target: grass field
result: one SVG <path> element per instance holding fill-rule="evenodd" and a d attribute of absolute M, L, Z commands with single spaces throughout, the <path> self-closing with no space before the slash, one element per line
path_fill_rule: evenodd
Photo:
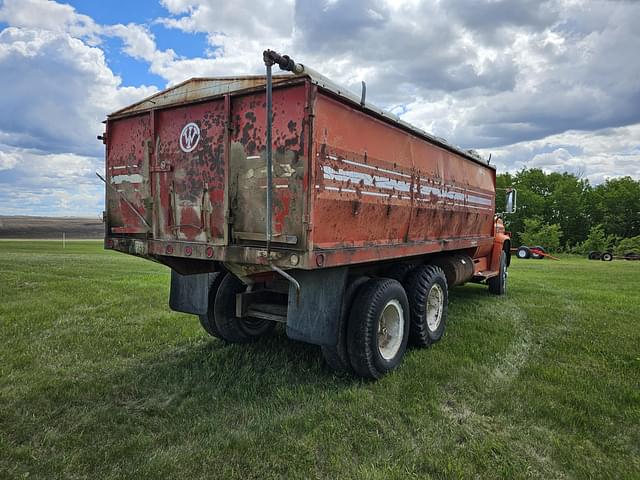
<path fill-rule="evenodd" d="M 0 242 L 0 478 L 382 478 L 640 478 L 640 262 L 591 262 L 581 259 L 513 261 L 507 297 L 491 297 L 484 286 L 469 285 L 451 291 L 448 332 L 433 349 L 409 351 L 402 368 L 375 384 L 333 374 L 324 368 L 318 348 L 289 341 L 282 332 L 251 346 L 229 346 L 205 336 L 195 317 L 168 311 L 168 269 L 150 262 L 102 250 L 99 242 L 71 242 L 64 251 L 59 242 Z"/>

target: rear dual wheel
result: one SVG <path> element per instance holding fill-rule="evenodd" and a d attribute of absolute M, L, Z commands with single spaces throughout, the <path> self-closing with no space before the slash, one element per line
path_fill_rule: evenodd
<path fill-rule="evenodd" d="M 341 311 L 341 316 L 338 321 L 337 344 L 330 346 L 324 345 L 320 347 L 324 358 L 329 367 L 336 371 L 341 371 L 352 372 L 352 370 L 347 349 L 347 332 L 348 322 L 353 301 L 360 288 L 369 281 L 369 277 L 365 276 L 361 276 L 354 279 L 350 282 L 343 296 L 343 305 Z"/>
<path fill-rule="evenodd" d="M 445 273 L 440 267 L 433 265 L 424 265 L 417 268 L 409 274 L 406 280 L 406 284 L 411 310 L 411 342 L 415 345 L 425 347 L 437 342 L 443 336 L 446 325 L 448 302 L 448 288 Z"/>
<path fill-rule="evenodd" d="M 206 332 L 210 335 L 217 338 L 221 338 L 220 333 L 215 323 L 214 312 L 214 308 L 215 298 L 220 285 L 226 273 L 222 272 L 218 272 L 215 276 L 209 287 L 208 298 L 208 309 L 207 313 L 203 315 L 199 315 L 199 318 L 201 325 Z"/>
<path fill-rule="evenodd" d="M 335 369 L 352 371 L 360 376 L 377 379 L 396 368 L 402 361 L 409 341 L 418 346 L 428 346 L 442 338 L 446 324 L 448 292 L 445 274 L 439 266 L 424 265 L 405 270 L 404 280 L 406 290 L 398 280 L 391 278 L 381 278 L 369 279 L 362 277 L 351 284 L 345 294 L 348 316 L 343 313 L 341 328 L 345 328 L 346 334 L 339 332 L 337 347 L 323 347 L 322 352 L 328 364 Z"/>
<path fill-rule="evenodd" d="M 245 291 L 247 286 L 232 274 L 219 274 L 210 288 L 208 314 L 200 316 L 200 321 L 206 332 L 215 337 L 220 338 L 230 343 L 248 343 L 271 332 L 275 326 L 275 322 L 267 320 L 249 317 L 236 317 L 236 295 Z"/>
<path fill-rule="evenodd" d="M 397 280 L 385 278 L 375 278 L 367 281 L 359 290 L 353 301 L 350 315 L 348 320 L 346 345 L 351 366 L 358 375 L 369 378 L 377 379 L 396 368 L 401 362 L 404 356 L 409 338 L 410 319 L 409 303 L 404 288 Z"/>

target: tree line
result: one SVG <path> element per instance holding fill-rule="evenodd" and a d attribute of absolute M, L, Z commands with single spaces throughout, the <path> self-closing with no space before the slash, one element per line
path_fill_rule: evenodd
<path fill-rule="evenodd" d="M 497 211 L 502 212 L 505 208 L 503 194 L 507 188 L 515 188 L 517 192 L 517 211 L 513 214 L 503 216 L 507 230 L 511 231 L 514 239 L 513 245 L 540 245 L 552 251 L 583 253 L 592 250 L 610 250 L 623 254 L 630 250 L 640 253 L 640 182 L 628 176 L 607 180 L 601 184 L 594 186 L 587 180 L 570 173 L 546 173 L 539 169 L 524 169 L 514 174 L 506 173 L 497 175 Z"/>

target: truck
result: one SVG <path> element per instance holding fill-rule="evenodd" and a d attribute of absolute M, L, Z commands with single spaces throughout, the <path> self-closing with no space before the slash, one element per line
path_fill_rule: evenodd
<path fill-rule="evenodd" d="M 155 261 L 171 268 L 170 309 L 197 315 L 206 333 L 230 343 L 247 343 L 270 333 L 277 324 L 283 324 L 288 338 L 319 346 L 329 367 L 376 380 L 400 365 L 409 344 L 425 348 L 440 340 L 446 327 L 449 288 L 469 282 L 486 284 L 490 293 L 504 295 L 512 243 L 501 216 L 515 209 L 515 190 L 506 191 L 507 212 L 496 213 L 496 168 L 473 151 L 463 150 L 404 121 L 366 101 L 366 84 L 358 96 L 288 56 L 264 50 L 265 75 L 193 78 L 108 115 L 102 140 L 106 149 L 105 181 L 105 248 Z M 271 73 L 277 64 L 284 73 Z"/>

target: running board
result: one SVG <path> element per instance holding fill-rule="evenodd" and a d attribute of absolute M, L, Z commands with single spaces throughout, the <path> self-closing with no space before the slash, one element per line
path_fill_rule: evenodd
<path fill-rule="evenodd" d="M 247 311 L 247 316 L 267 320 L 283 323 L 287 322 L 287 305 L 267 304 L 253 304 Z"/>
<path fill-rule="evenodd" d="M 476 272 L 471 280 L 471 282 L 476 283 L 480 283 L 484 282 L 489 279 L 495 277 L 499 275 L 499 271 L 490 271 L 486 270 L 488 271 Z"/>
<path fill-rule="evenodd" d="M 251 317 L 286 323 L 288 306 L 284 303 L 287 299 L 285 294 L 272 291 L 259 291 L 255 292 L 244 292 L 236 295 L 236 317 L 240 318 Z M 280 300 L 281 303 L 273 303 L 276 301 Z"/>

